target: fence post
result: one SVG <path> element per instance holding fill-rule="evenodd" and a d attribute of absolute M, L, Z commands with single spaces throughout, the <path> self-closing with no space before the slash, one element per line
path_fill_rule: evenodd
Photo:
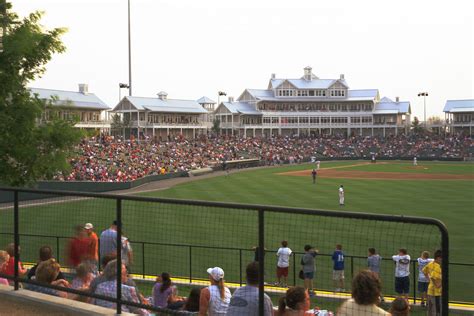
<path fill-rule="evenodd" d="M 192 247 L 190 244 L 189 249 L 189 281 L 191 285 L 192 283 Z"/>
<path fill-rule="evenodd" d="M 18 265 L 19 263 L 19 210 L 18 191 L 14 191 L 14 289 L 16 292 L 19 288 L 19 279 L 18 281 L 19 275 Z"/>
<path fill-rule="evenodd" d="M 297 255 L 293 254 L 293 285 L 296 286 L 296 256 Z"/>
<path fill-rule="evenodd" d="M 351 281 L 354 277 L 354 269 L 353 256 L 350 257 L 351 259 Z"/>
<path fill-rule="evenodd" d="M 60 237 L 56 236 L 56 256 L 58 263 L 60 262 L 59 257 L 60 259 L 59 244 L 59 238 Z"/>
<path fill-rule="evenodd" d="M 145 272 L 145 246 L 144 242 L 140 243 L 142 244 L 142 269 L 143 279 L 145 280 L 146 273 Z"/>
<path fill-rule="evenodd" d="M 116 281 L 117 284 L 116 289 L 117 292 L 116 314 L 121 314 L 122 301 L 121 290 L 121 286 L 122 282 L 121 278 L 122 270 L 122 260 L 121 256 L 122 252 L 122 242 L 121 238 L 122 230 L 122 200 L 118 197 L 116 207 L 116 217 L 117 231 L 116 244 L 117 248 L 116 250 L 117 254 Z"/>
<path fill-rule="evenodd" d="M 239 273 L 240 285 L 241 287 L 243 283 L 242 280 L 242 249 L 239 249 Z"/>
<path fill-rule="evenodd" d="M 412 261 L 413 277 L 413 303 L 416 304 L 416 294 L 417 290 L 416 275 L 416 262 L 414 261 Z"/>
<path fill-rule="evenodd" d="M 265 265 L 264 252 L 265 246 L 264 241 L 265 243 L 264 234 L 264 210 L 258 210 L 258 237 L 259 241 L 258 245 L 259 271 L 259 305 L 258 303 L 259 311 L 259 315 L 264 315 L 264 271 Z"/>
<path fill-rule="evenodd" d="M 442 292 L 441 311 L 441 315 L 445 316 L 449 316 L 449 237 L 448 232 L 445 226 L 439 226 L 442 236 L 441 246 L 442 254 L 441 271 L 442 269 Z"/>

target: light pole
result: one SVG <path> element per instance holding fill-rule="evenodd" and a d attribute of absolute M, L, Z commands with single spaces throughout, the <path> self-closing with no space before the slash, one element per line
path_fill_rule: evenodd
<path fill-rule="evenodd" d="M 419 94 L 418 92 L 418 97 L 423 96 L 424 104 L 424 123 L 425 129 L 427 128 L 426 113 L 426 97 L 429 95 L 428 92 L 420 92 Z"/>
<path fill-rule="evenodd" d="M 133 95 L 132 94 L 132 77 L 131 58 L 131 32 L 130 5 L 130 0 L 128 0 L 128 52 L 129 74 L 129 82 L 128 86 L 129 92 L 129 96 Z"/>

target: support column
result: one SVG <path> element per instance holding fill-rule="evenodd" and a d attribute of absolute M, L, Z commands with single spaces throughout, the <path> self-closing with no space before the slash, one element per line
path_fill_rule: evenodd
<path fill-rule="evenodd" d="M 253 129 L 253 136 L 255 139 L 256 135 L 256 131 L 254 127 Z"/>
<path fill-rule="evenodd" d="M 196 137 L 195 133 L 197 131 L 195 130 L 197 129 L 193 128 L 193 139 L 197 138 Z"/>
<path fill-rule="evenodd" d="M 244 138 L 247 138 L 247 133 L 246 132 L 247 130 L 245 126 L 244 129 Z"/>
<path fill-rule="evenodd" d="M 384 125 L 383 130 L 383 137 L 385 137 L 385 134 L 386 130 Z"/>
<path fill-rule="evenodd" d="M 372 138 L 374 135 L 374 130 L 372 126 L 371 131 Z"/>
<path fill-rule="evenodd" d="M 231 114 L 231 134 L 233 137 L 234 133 L 234 123 L 233 114 Z"/>

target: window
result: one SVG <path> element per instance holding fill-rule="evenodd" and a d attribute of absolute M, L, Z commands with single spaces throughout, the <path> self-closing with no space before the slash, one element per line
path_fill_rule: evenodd
<path fill-rule="evenodd" d="M 321 124 L 328 124 L 330 122 L 330 118 L 328 117 L 321 117 Z"/>
<path fill-rule="evenodd" d="M 309 120 L 309 118 L 307 117 L 300 117 L 299 119 L 299 123 L 303 124 L 307 124 Z"/>
<path fill-rule="evenodd" d="M 314 96 L 315 95 L 315 91 L 313 90 L 309 90 L 309 96 Z"/>
<path fill-rule="evenodd" d="M 263 123 L 266 124 L 270 124 L 271 120 L 271 118 L 269 117 L 263 117 Z"/>
<path fill-rule="evenodd" d="M 313 124 L 318 124 L 319 122 L 319 117 L 310 117 L 310 123 Z"/>

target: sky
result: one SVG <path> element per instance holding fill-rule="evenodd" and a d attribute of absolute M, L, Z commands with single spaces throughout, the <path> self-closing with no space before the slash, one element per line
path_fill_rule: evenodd
<path fill-rule="evenodd" d="M 351 0 L 327 1 L 303 0 L 131 0 L 132 76 L 133 96 L 155 97 L 158 92 L 165 91 L 171 99 L 196 99 L 205 96 L 217 101 L 217 91 L 223 91 L 236 98 L 247 88 L 266 89 L 272 72 L 279 78 L 301 78 L 305 66 L 312 66 L 314 74 L 323 79 L 336 79 L 343 73 L 351 89 L 379 89 L 380 95 L 410 101 L 414 116 L 423 117 L 423 98 L 416 95 L 420 92 L 429 92 L 426 99 L 427 117 L 435 115 L 444 117 L 442 110 L 447 99 L 474 99 L 474 0 L 446 1 L 383 1 Z M 91 91 L 113 108 L 119 100 L 119 82 L 128 83 L 128 59 L 127 0 L 10 0 L 13 4 L 13 10 L 22 16 L 37 10 L 46 12 L 41 22 L 45 29 L 65 27 L 69 30 L 62 38 L 67 48 L 65 53 L 54 56 L 42 78 L 30 83 L 31 87 L 77 91 L 79 83 L 87 83 Z M 123 88 L 122 97 L 129 92 Z"/>

